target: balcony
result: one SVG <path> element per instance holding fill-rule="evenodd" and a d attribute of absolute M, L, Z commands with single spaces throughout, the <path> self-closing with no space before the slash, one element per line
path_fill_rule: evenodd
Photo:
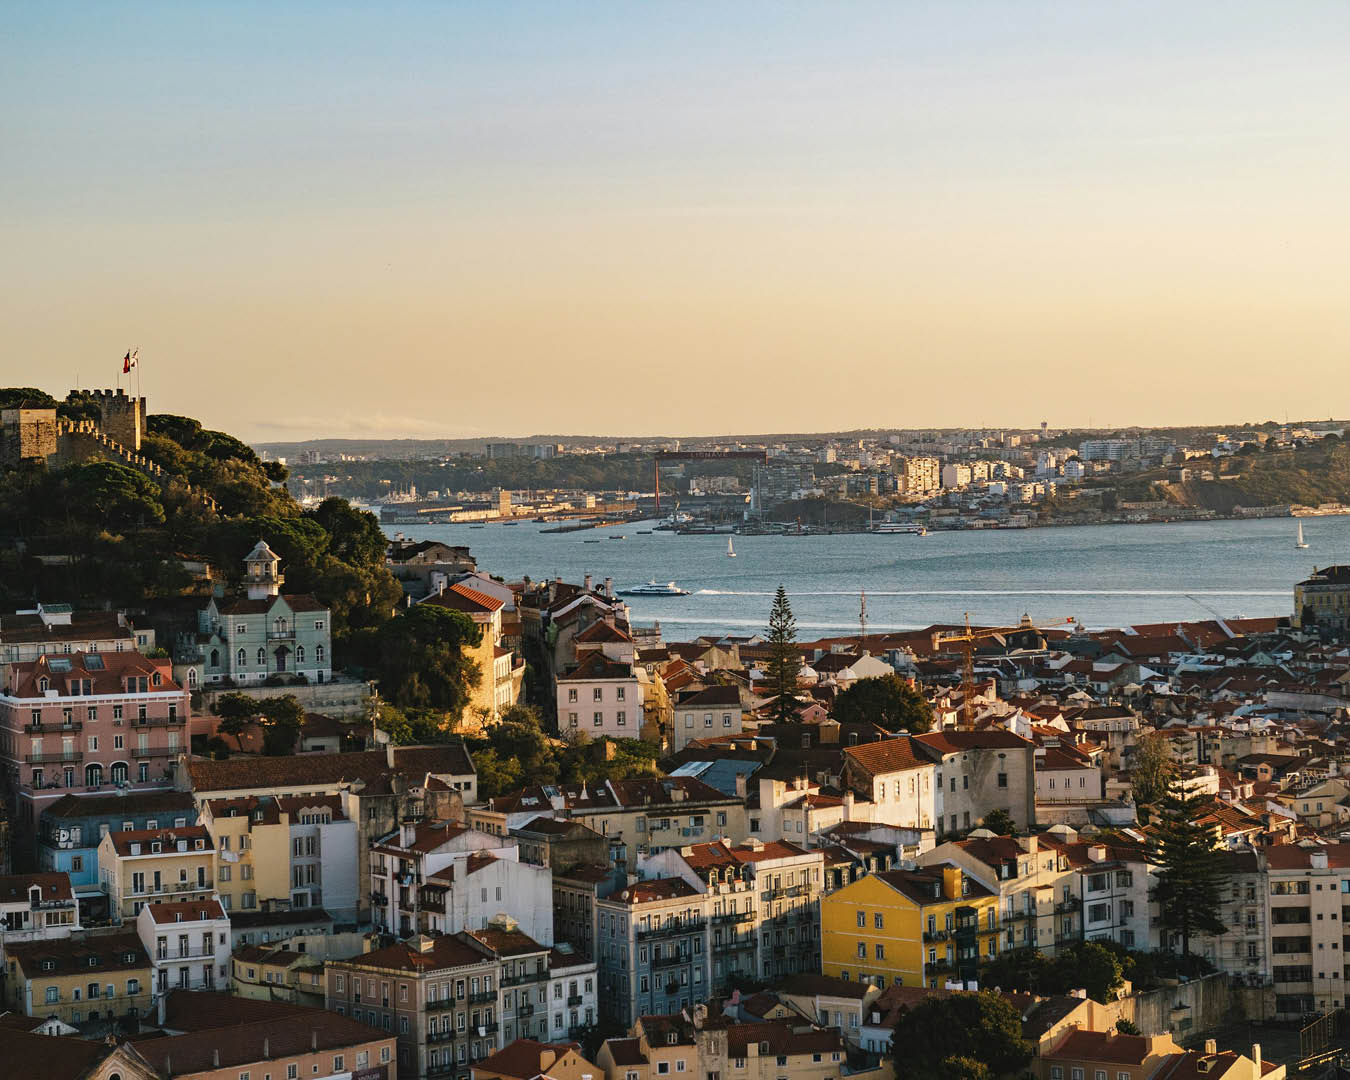
<path fill-rule="evenodd" d="M 176 747 L 136 747 L 131 750 L 132 757 L 139 758 L 170 757 L 175 755 L 180 752 L 180 748 Z"/>
<path fill-rule="evenodd" d="M 945 929 L 938 929 L 923 932 L 923 943 L 935 943 L 947 941 L 952 937 L 953 931 Z"/>
<path fill-rule="evenodd" d="M 683 954 L 667 955 L 654 958 L 652 962 L 653 967 L 658 968 L 679 966 L 692 963 L 693 955 L 689 953 L 681 953 Z"/>
<path fill-rule="evenodd" d="M 499 1029 L 499 1025 L 496 1021 L 480 1024 L 475 1026 L 475 1033 L 484 1036 L 491 1035 L 497 1033 Z M 488 1051 L 489 1054 L 496 1051 Z"/>
<path fill-rule="evenodd" d="M 268 641 L 274 641 L 294 640 L 296 636 L 294 629 L 285 630 L 274 629 L 266 631 L 266 637 Z"/>
<path fill-rule="evenodd" d="M 34 723 L 26 724 L 23 729 L 24 733 L 37 735 L 50 734 L 68 734 L 81 733 L 83 726 L 82 722 L 73 722 L 60 724 L 46 723 Z"/>
<path fill-rule="evenodd" d="M 453 1030 L 440 1030 L 436 1031 L 428 1031 L 426 1035 L 426 1041 L 430 1044 L 440 1044 L 452 1042 L 456 1039 L 457 1035 Z"/>
<path fill-rule="evenodd" d="M 503 975 L 499 980 L 502 987 L 510 987 L 547 980 L 548 976 L 547 971 L 532 971 L 509 976 Z"/>
<path fill-rule="evenodd" d="M 579 994 L 568 995 L 567 1002 L 567 1006 L 573 1007 L 582 1005 L 583 997 Z"/>
<path fill-rule="evenodd" d="M 733 912 L 717 914 L 711 917 L 714 924 L 736 924 L 744 922 L 751 922 L 755 919 L 753 911 L 745 911 L 743 912 Z"/>
<path fill-rule="evenodd" d="M 371 892 L 370 897 L 372 903 L 382 906 L 388 905 L 388 895 L 381 892 Z"/>
<path fill-rule="evenodd" d="M 25 763 L 32 764 L 69 763 L 82 761 L 84 754 L 79 751 L 31 754 L 25 757 Z"/>
<path fill-rule="evenodd" d="M 139 718 L 132 721 L 130 726 L 135 729 L 159 727 L 182 727 L 186 725 L 186 717 L 182 716 L 172 717 L 155 717 Z"/>
<path fill-rule="evenodd" d="M 1074 912 L 1080 910 L 1082 903 L 1080 899 L 1075 898 L 1068 900 L 1062 900 L 1056 903 L 1054 909 L 1056 913 L 1063 913 Z"/>
<path fill-rule="evenodd" d="M 470 1005 L 477 1004 L 491 1003 L 497 1001 L 497 995 L 495 991 L 486 991 L 478 993 L 470 993 L 468 1000 Z"/>
<path fill-rule="evenodd" d="M 687 921 L 669 924 L 660 927 L 640 928 L 636 931 L 637 940 L 645 940 L 658 937 L 682 935 L 702 931 L 706 925 L 704 919 L 692 919 Z"/>
<path fill-rule="evenodd" d="M 952 972 L 952 963 L 946 960 L 939 960 L 932 962 L 928 962 L 924 964 L 924 971 L 925 975 L 936 975 Z"/>
<path fill-rule="evenodd" d="M 517 1006 L 515 1015 L 519 1018 L 525 1018 L 533 1015 L 535 1011 L 535 1006 L 530 1003 L 524 1003 Z"/>

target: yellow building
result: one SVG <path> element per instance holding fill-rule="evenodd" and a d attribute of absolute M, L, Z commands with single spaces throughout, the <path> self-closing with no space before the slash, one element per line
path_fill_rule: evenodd
<path fill-rule="evenodd" d="M 822 899 L 822 967 L 825 975 L 880 985 L 941 986 L 949 979 L 976 980 L 979 967 L 997 954 L 999 931 L 997 896 L 951 864 L 912 870 L 897 870 L 872 873 Z"/>
<path fill-rule="evenodd" d="M 199 825 L 176 828 L 112 832 L 104 835 L 98 847 L 99 882 L 109 899 L 109 909 L 113 920 L 134 919 L 146 904 L 200 900 L 212 897 L 214 890 L 214 845 L 205 828 Z"/>
<path fill-rule="evenodd" d="M 65 1023 L 77 1025 L 91 1021 L 148 1015 L 152 1001 L 151 961 L 136 932 L 105 935 L 91 934 L 63 939 L 18 943 L 7 946 L 5 960 L 5 1006 L 12 1011 L 31 1017 L 56 1017 Z"/>
<path fill-rule="evenodd" d="M 199 820 L 214 842 L 217 854 L 217 891 L 227 912 L 249 912 L 272 907 L 270 902 L 283 901 L 282 908 L 290 905 L 290 819 L 281 809 L 278 799 L 248 797 L 204 801 Z M 319 796 L 318 801 L 336 800 L 331 796 Z"/>
<path fill-rule="evenodd" d="M 325 994 L 323 960 L 302 952 L 290 950 L 283 944 L 245 945 L 236 949 L 232 957 L 232 991 L 236 996 L 253 1000 L 281 1001 L 323 1009 Z"/>

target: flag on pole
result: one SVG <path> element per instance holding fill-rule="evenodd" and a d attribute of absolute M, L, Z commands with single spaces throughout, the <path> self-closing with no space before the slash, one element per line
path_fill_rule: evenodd
<path fill-rule="evenodd" d="M 137 365 L 138 350 L 134 351 L 128 350 L 124 358 L 123 374 L 128 373 Z"/>

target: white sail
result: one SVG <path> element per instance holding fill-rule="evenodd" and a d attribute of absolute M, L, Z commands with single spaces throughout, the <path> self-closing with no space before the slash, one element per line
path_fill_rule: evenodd
<path fill-rule="evenodd" d="M 736 553 L 734 549 L 733 539 L 728 536 L 727 555 L 729 557 L 736 557 Z"/>
<path fill-rule="evenodd" d="M 1296 549 L 1304 549 L 1308 547 L 1308 544 L 1306 543 L 1304 538 L 1302 522 L 1300 521 L 1297 527 Z"/>

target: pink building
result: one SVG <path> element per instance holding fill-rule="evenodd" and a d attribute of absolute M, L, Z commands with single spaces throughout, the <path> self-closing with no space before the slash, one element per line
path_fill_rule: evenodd
<path fill-rule="evenodd" d="M 0 697 L 0 771 L 20 822 L 33 826 L 45 805 L 69 793 L 160 788 L 169 784 L 175 759 L 189 747 L 191 726 L 189 693 L 173 680 L 171 661 L 129 652 L 74 652 L 11 664 Z"/>

